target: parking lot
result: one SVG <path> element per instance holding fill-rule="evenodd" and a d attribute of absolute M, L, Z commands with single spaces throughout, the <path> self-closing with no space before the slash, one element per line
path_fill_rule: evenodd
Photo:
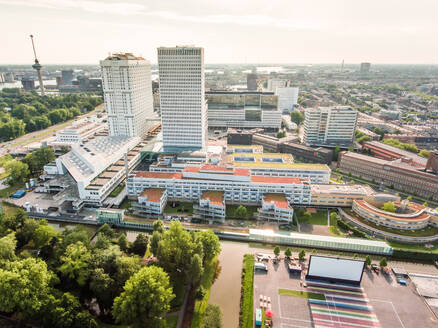
<path fill-rule="evenodd" d="M 407 328 L 430 328 L 438 326 L 438 321 L 426 305 L 421 296 L 417 295 L 412 284 L 409 280 L 407 286 L 402 286 L 398 284 L 393 274 L 379 274 L 366 270 L 363 275 L 361 287 L 363 287 L 365 293 L 381 326 L 385 328 L 394 328 L 398 327 Z M 260 307 L 260 295 L 270 297 L 273 316 L 273 326 L 285 328 L 292 327 L 299 327 L 303 328 L 314 327 L 309 303 L 307 298 L 288 296 L 280 296 L 278 290 L 285 289 L 300 291 L 306 291 L 299 275 L 290 275 L 286 264 L 283 259 L 276 265 L 271 259 L 267 264 L 268 272 L 256 270 L 254 280 L 254 309 Z"/>

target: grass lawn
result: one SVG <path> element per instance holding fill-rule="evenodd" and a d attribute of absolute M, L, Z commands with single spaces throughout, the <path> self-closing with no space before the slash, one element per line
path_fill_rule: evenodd
<path fill-rule="evenodd" d="M 211 262 L 206 265 L 203 275 L 201 279 L 201 286 L 203 286 L 206 292 L 203 299 L 195 301 L 194 311 L 191 324 L 191 328 L 201 328 L 203 319 L 204 313 L 208 304 L 210 293 L 211 288 L 216 270 L 218 263 L 217 256 Z"/>
<path fill-rule="evenodd" d="M 2 202 L 1 206 L 5 214 L 8 215 L 12 216 L 17 214 L 18 212 L 23 211 L 24 213 L 24 210 L 11 204 L 5 203 L 7 202 Z"/>
<path fill-rule="evenodd" d="M 240 206 L 238 205 L 226 205 L 226 219 L 241 219 L 235 216 L 235 210 Z M 258 207 L 256 206 L 244 206 L 247 210 L 247 216 L 244 218 L 243 219 L 254 219 L 254 215 L 257 211 Z"/>
<path fill-rule="evenodd" d="M 254 256 L 251 254 L 245 254 L 243 259 L 242 278 L 241 297 L 240 304 L 241 308 L 240 310 L 239 327 L 244 328 L 253 328 L 253 308 L 254 268 Z"/>
<path fill-rule="evenodd" d="M 391 233 L 405 236 L 418 237 L 432 236 L 438 234 L 438 228 L 430 226 L 428 226 L 422 229 L 413 231 L 407 230 L 396 229 L 388 227 L 381 225 L 377 225 L 373 222 L 367 220 L 355 214 L 352 210 L 344 209 L 345 212 L 357 220 L 373 228 L 383 231 Z"/>
<path fill-rule="evenodd" d="M 279 289 L 278 291 L 279 295 L 283 296 L 287 296 L 305 298 L 310 299 L 325 300 L 325 296 L 322 294 L 309 292 L 293 290 L 285 289 Z"/>
<path fill-rule="evenodd" d="M 299 223 L 309 224 L 316 225 L 327 225 L 327 210 L 319 210 L 315 213 L 312 213 L 310 217 L 307 217 L 304 213 L 306 212 L 300 211 L 296 211 L 296 214 L 298 218 Z"/>
<path fill-rule="evenodd" d="M 167 316 L 165 320 L 166 324 L 166 328 L 175 328 L 177 327 L 178 319 L 178 315 L 173 315 L 171 316 Z"/>
<path fill-rule="evenodd" d="M 388 244 L 395 249 L 407 249 L 415 251 L 429 252 L 434 253 L 438 253 L 438 245 L 434 245 L 434 247 L 432 248 L 425 248 L 423 245 L 411 244 L 400 243 L 400 242 L 387 241 Z"/>
<path fill-rule="evenodd" d="M 179 205 L 175 207 L 173 207 L 171 206 L 173 202 L 169 201 L 166 206 L 164 212 L 164 213 L 169 214 L 183 214 L 192 215 L 193 213 L 193 203 L 181 202 L 174 202 Z"/>

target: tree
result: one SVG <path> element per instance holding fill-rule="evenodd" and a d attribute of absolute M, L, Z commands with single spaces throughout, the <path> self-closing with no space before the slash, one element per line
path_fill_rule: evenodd
<path fill-rule="evenodd" d="M 235 209 L 234 213 L 235 217 L 242 219 L 246 218 L 247 216 L 247 211 L 246 207 L 240 205 Z"/>
<path fill-rule="evenodd" d="M 152 235 L 152 236 L 150 244 L 150 249 L 153 255 L 156 256 L 158 252 L 158 246 L 160 241 L 162 237 L 160 233 L 158 231 L 154 231 Z"/>
<path fill-rule="evenodd" d="M 46 298 L 43 306 L 38 318 L 42 325 L 42 327 L 61 328 L 97 328 L 97 324 L 88 311 L 82 309 L 82 307 L 78 299 L 73 295 L 67 292 L 57 296 L 51 294 Z"/>
<path fill-rule="evenodd" d="M 66 250 L 64 254 L 60 259 L 61 263 L 59 270 L 62 274 L 70 279 L 74 280 L 80 285 L 78 286 L 83 286 L 87 280 L 90 274 L 90 266 L 92 258 L 91 252 L 86 248 L 82 242 L 79 241 L 74 244 L 69 245 Z"/>
<path fill-rule="evenodd" d="M 22 121 L 14 118 L 10 118 L 5 122 L 0 122 L 0 138 L 4 140 L 11 140 L 19 137 L 25 134 L 25 123 Z"/>
<path fill-rule="evenodd" d="M 284 138 L 286 136 L 286 132 L 284 131 L 279 131 L 277 134 L 277 138 Z"/>
<path fill-rule="evenodd" d="M 164 224 L 162 220 L 156 220 L 155 222 L 154 220 L 153 227 L 153 231 L 156 231 L 160 233 L 163 233 L 165 229 Z"/>
<path fill-rule="evenodd" d="M 300 261 L 303 261 L 305 258 L 306 254 L 304 250 L 301 250 L 299 253 L 299 257 Z"/>
<path fill-rule="evenodd" d="M 110 239 L 114 238 L 115 234 L 115 233 L 114 229 L 109 226 L 109 225 L 105 223 L 99 228 L 97 232 L 100 233 L 101 233 L 106 236 Z"/>
<path fill-rule="evenodd" d="M 191 259 L 190 272 L 191 283 L 193 286 L 197 286 L 199 284 L 202 277 L 204 271 L 201 256 L 200 258 L 199 254 L 195 254 Z"/>
<path fill-rule="evenodd" d="M 44 303 L 43 301 L 49 293 L 49 290 L 53 284 L 55 277 L 53 273 L 47 269 L 46 263 L 41 260 L 32 258 L 15 261 L 6 261 L 0 268 L 0 311 L 8 313 L 18 312 L 22 313 L 25 317 L 29 317 L 38 313 L 42 308 Z"/>
<path fill-rule="evenodd" d="M 15 251 L 17 243 L 14 232 L 11 233 L 1 238 L 0 239 L 0 260 L 13 260 L 15 257 Z"/>
<path fill-rule="evenodd" d="M 426 200 L 422 205 L 425 207 L 429 206 L 428 205 L 428 203 Z"/>
<path fill-rule="evenodd" d="M 213 231 L 209 230 L 206 230 L 202 231 L 196 232 L 195 236 L 197 241 L 199 241 L 202 245 L 204 255 L 203 259 L 203 263 L 204 265 L 209 262 L 221 252 L 221 248 L 219 239 L 218 237 Z"/>
<path fill-rule="evenodd" d="M 104 269 L 100 268 L 95 268 L 91 274 L 90 289 L 94 294 L 99 305 L 100 310 L 104 313 L 109 310 L 110 310 L 113 304 L 114 296 L 113 294 L 115 282 L 110 276 L 109 274 L 105 273 Z"/>
<path fill-rule="evenodd" d="M 394 203 L 389 201 L 389 202 L 384 203 L 383 207 L 382 205 L 382 210 L 389 212 L 395 213 L 396 212 L 396 208 L 394 204 Z"/>
<path fill-rule="evenodd" d="M 38 227 L 35 231 L 33 238 L 35 246 L 35 247 L 40 248 L 41 248 L 49 244 L 52 239 L 52 238 L 57 237 L 59 233 L 57 231 L 53 226 L 48 225 L 47 221 L 43 221 Z"/>
<path fill-rule="evenodd" d="M 289 247 L 287 248 L 286 249 L 284 253 L 286 257 L 291 257 L 292 256 L 292 252 L 290 248 Z"/>
<path fill-rule="evenodd" d="M 280 254 L 280 247 L 279 246 L 275 246 L 274 249 L 274 253 L 276 257 L 277 255 L 277 258 Z"/>
<path fill-rule="evenodd" d="M 382 269 L 386 267 L 387 267 L 387 261 L 385 257 L 384 257 L 380 260 L 379 264 Z"/>
<path fill-rule="evenodd" d="M 132 245 L 131 250 L 132 253 L 141 256 L 139 257 L 144 257 L 146 251 L 149 243 L 149 238 L 146 234 L 140 233 L 139 233 L 136 238 Z"/>
<path fill-rule="evenodd" d="M 30 173 L 28 166 L 28 165 L 20 161 L 13 160 L 5 164 L 5 171 L 9 173 L 8 182 L 10 185 L 14 185 L 23 184 L 26 180 L 28 176 Z"/>
<path fill-rule="evenodd" d="M 170 302 L 175 296 L 172 292 L 172 288 L 170 285 L 168 276 L 161 268 L 153 266 L 143 268 L 129 279 L 124 286 L 124 290 L 121 295 L 114 300 L 113 315 L 117 323 L 131 324 L 135 327 L 156 327 L 161 325 L 164 315 L 170 310 Z"/>
<path fill-rule="evenodd" d="M 368 266 L 370 266 L 372 262 L 370 254 L 369 256 L 368 254 L 365 258 L 365 264 Z"/>
<path fill-rule="evenodd" d="M 337 144 L 333 152 L 333 160 L 336 161 L 338 160 L 338 156 L 340 151 L 340 146 L 338 145 Z"/>
<path fill-rule="evenodd" d="M 428 150 L 422 149 L 424 150 L 420 150 L 419 155 L 420 156 L 427 158 L 429 158 L 430 154 L 430 151 Z"/>
<path fill-rule="evenodd" d="M 17 247 L 20 248 L 24 246 L 30 242 L 34 237 L 34 234 L 36 230 L 39 226 L 42 221 L 38 221 L 34 219 L 25 218 L 23 223 L 20 229 L 17 230 L 16 235 L 17 243 Z"/>
<path fill-rule="evenodd" d="M 118 285 L 121 293 L 121 290 L 129 278 L 141 269 L 142 265 L 138 256 L 121 256 L 116 258 L 116 267 L 115 280 Z"/>
<path fill-rule="evenodd" d="M 31 174 L 35 174 L 40 173 L 45 165 L 55 160 L 55 154 L 53 149 L 47 147 L 43 147 L 31 153 L 27 154 L 25 158 L 24 157 L 23 162 L 27 164 L 31 173 Z"/>
<path fill-rule="evenodd" d="M 119 246 L 121 250 L 121 251 L 126 252 L 129 250 L 130 244 L 125 234 L 126 233 L 121 233 L 117 241 L 117 243 Z"/>
<path fill-rule="evenodd" d="M 173 221 L 170 225 L 169 229 L 162 234 L 162 238 L 158 245 L 157 256 L 160 266 L 175 279 L 182 276 L 188 281 L 190 281 L 190 275 L 191 259 L 196 253 L 203 257 L 202 250 L 202 244 L 195 241 L 191 233 L 185 231 L 179 221 Z"/>
<path fill-rule="evenodd" d="M 212 304 L 208 304 L 205 311 L 204 316 L 204 318 L 202 324 L 202 328 L 222 328 L 222 315 L 220 307 L 217 305 Z"/>
<path fill-rule="evenodd" d="M 407 199 L 409 201 L 413 200 L 412 199 L 412 196 L 408 196 Z"/>
<path fill-rule="evenodd" d="M 297 110 L 295 110 L 290 113 L 291 119 L 291 121 L 297 124 L 297 126 L 301 125 L 301 124 L 305 119 L 304 115 L 299 111 Z"/>

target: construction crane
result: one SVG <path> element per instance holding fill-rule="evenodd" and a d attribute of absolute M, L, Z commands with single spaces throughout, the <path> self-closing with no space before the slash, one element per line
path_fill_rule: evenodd
<path fill-rule="evenodd" d="M 32 66 L 37 72 L 39 83 L 39 84 L 41 91 L 41 96 L 44 96 L 45 94 L 43 82 L 41 72 L 42 65 L 40 65 L 39 61 L 38 61 L 34 44 L 33 35 L 30 35 L 31 40 L 35 59 L 35 63 Z"/>

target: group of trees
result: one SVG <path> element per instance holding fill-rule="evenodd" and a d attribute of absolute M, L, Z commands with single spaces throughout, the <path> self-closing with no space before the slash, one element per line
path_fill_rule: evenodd
<path fill-rule="evenodd" d="M 301 112 L 297 110 L 293 110 L 290 114 L 291 118 L 291 121 L 297 124 L 297 126 L 301 125 L 304 121 L 305 117 L 304 116 Z"/>
<path fill-rule="evenodd" d="M 105 322 L 129 324 L 135 327 L 160 327 L 174 297 L 173 286 L 181 281 L 198 287 L 205 264 L 217 256 L 220 251 L 220 245 L 217 236 L 211 231 L 191 233 L 184 230 L 179 222 L 172 223 L 170 229 L 166 231 L 161 220 L 156 223 L 152 238 L 140 233 L 132 244 L 123 233 L 115 231 L 105 224 L 98 231 L 94 242 L 90 242 L 90 237 L 86 229 L 80 226 L 59 232 L 44 220 L 38 221 L 27 217 L 24 211 L 18 210 L 12 215 L 0 214 L 0 295 L 0 311 L 45 327 L 97 327 L 96 317 Z M 141 260 L 150 249 L 157 258 L 157 262 L 148 266 Z"/>
<path fill-rule="evenodd" d="M 44 165 L 51 162 L 55 160 L 55 154 L 53 149 L 47 147 L 43 147 L 31 153 L 27 154 L 23 160 L 17 160 L 13 159 L 10 155 L 6 155 L 1 158 L 0 164 L 5 170 L 8 174 L 8 180 L 7 180 L 10 185 L 21 185 L 31 176 L 36 176 L 40 174 L 43 169 Z"/>
<path fill-rule="evenodd" d="M 419 151 L 416 145 L 413 144 L 403 143 L 395 139 L 389 138 L 381 140 L 384 143 L 393 146 L 397 148 L 409 151 L 414 153 L 418 153 Z"/>
<path fill-rule="evenodd" d="M 305 259 L 306 255 L 305 251 L 304 250 L 300 250 L 300 251 L 298 254 L 299 260 L 302 261 Z M 292 257 L 292 252 L 291 248 L 288 247 L 284 252 L 284 255 L 289 258 Z M 274 249 L 274 255 L 278 257 L 280 255 L 280 251 L 281 251 L 279 246 L 275 246 Z"/>
<path fill-rule="evenodd" d="M 362 144 L 367 141 L 370 141 L 371 139 L 371 137 L 358 130 L 357 129 L 355 133 L 356 141 L 361 144 Z"/>
<path fill-rule="evenodd" d="M 6 88 L 0 91 L 0 139 L 7 140 L 11 140 L 30 132 L 37 131 L 73 118 L 84 112 L 91 110 L 102 102 L 102 97 L 91 96 L 84 94 L 72 94 L 61 96 L 52 97 L 46 96 L 40 96 L 35 92 L 23 93 L 18 89 L 10 89 Z"/>

